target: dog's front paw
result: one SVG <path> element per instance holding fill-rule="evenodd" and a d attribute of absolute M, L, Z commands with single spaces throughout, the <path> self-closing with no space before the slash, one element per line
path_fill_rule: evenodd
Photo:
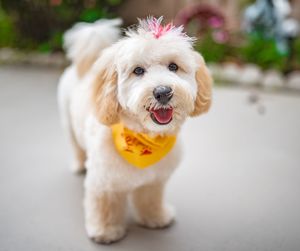
<path fill-rule="evenodd" d="M 108 226 L 102 229 L 98 229 L 88 228 L 87 226 L 87 231 L 88 237 L 92 240 L 97 243 L 104 244 L 108 244 L 119 241 L 120 240 L 125 237 L 126 233 L 126 230 L 124 226 Z"/>
<path fill-rule="evenodd" d="M 150 216 L 151 215 L 146 216 L 146 215 L 138 217 L 138 224 L 144 227 L 154 229 L 159 229 L 168 227 L 174 222 L 175 218 L 175 211 L 173 207 L 169 205 L 168 205 L 161 211 L 163 212 L 157 212 Z"/>

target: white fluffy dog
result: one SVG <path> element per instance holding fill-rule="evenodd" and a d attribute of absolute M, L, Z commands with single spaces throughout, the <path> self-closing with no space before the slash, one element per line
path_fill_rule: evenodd
<path fill-rule="evenodd" d="M 182 32 L 183 28 L 168 24 L 164 26 L 161 23 L 162 19 L 151 18 L 140 20 L 136 27 L 127 29 L 125 38 L 119 38 L 120 32 L 118 27 L 121 23 L 120 19 L 110 20 L 102 20 L 92 24 L 77 24 L 65 34 L 65 47 L 72 64 L 65 71 L 60 80 L 58 94 L 60 109 L 64 126 L 67 130 L 74 149 L 73 171 L 80 172 L 86 168 L 84 208 L 86 230 L 89 237 L 98 243 L 110 243 L 121 239 L 126 233 L 125 218 L 128 194 L 130 195 L 136 212 L 138 223 L 148 228 L 162 228 L 171 224 L 174 218 L 174 211 L 163 203 L 163 195 L 165 184 L 180 161 L 180 144 L 176 137 L 181 126 L 187 117 L 196 116 L 209 110 L 211 99 L 211 87 L 212 81 L 203 59 L 192 47 L 193 39 Z"/>

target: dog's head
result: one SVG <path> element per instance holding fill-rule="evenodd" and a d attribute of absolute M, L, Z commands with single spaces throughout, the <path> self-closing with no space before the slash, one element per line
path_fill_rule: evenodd
<path fill-rule="evenodd" d="M 172 134 L 176 132 L 188 116 L 196 116 L 209 110 L 211 99 L 211 87 L 212 81 L 203 59 L 192 47 L 192 39 L 182 32 L 182 27 L 175 27 L 171 24 L 161 26 L 161 19 L 150 18 L 141 21 L 136 29 L 128 29 L 126 37 L 105 50 L 94 65 L 93 71 L 96 76 L 94 83 L 92 100 L 96 115 L 100 122 L 109 125 L 122 121 L 129 128 L 136 131 L 155 134 Z"/>

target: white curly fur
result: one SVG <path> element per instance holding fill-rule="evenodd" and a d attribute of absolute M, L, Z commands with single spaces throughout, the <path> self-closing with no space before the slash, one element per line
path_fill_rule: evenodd
<path fill-rule="evenodd" d="M 120 24 L 120 20 L 95 22 L 95 24 L 79 24 L 65 34 L 65 46 L 68 57 L 72 60 L 72 64 L 65 71 L 60 80 L 58 94 L 59 105 L 63 123 L 71 139 L 74 151 L 73 171 L 79 172 L 86 168 L 87 172 L 85 180 L 85 211 L 86 229 L 89 237 L 97 242 L 108 243 L 121 239 L 126 234 L 126 227 L 124 223 L 127 195 L 132 194 L 133 203 L 136 209 L 137 219 L 140 224 L 153 228 L 165 227 L 172 222 L 174 215 L 173 211 L 163 203 L 163 195 L 164 185 L 178 164 L 181 157 L 180 140 L 166 157 L 154 165 L 142 170 L 128 164 L 115 150 L 110 127 L 102 124 L 94 112 L 95 108 L 90 95 L 94 90 L 95 80 L 101 71 L 106 70 L 106 77 L 116 73 L 117 79 L 115 85 L 106 88 L 104 98 L 108 98 L 111 92 L 117 92 L 116 97 L 119 108 L 119 119 L 129 128 L 134 131 L 147 133 L 153 135 L 177 134 L 181 125 L 195 108 L 199 87 L 195 77 L 198 69 L 205 66 L 201 57 L 193 51 L 191 38 L 182 33 L 182 28 L 172 27 L 157 39 L 149 26 L 149 22 L 156 22 L 160 24 L 162 20 L 150 19 L 141 21 L 136 30 L 131 29 L 127 31 L 127 36 L 117 42 L 119 31 L 116 26 Z M 166 125 L 157 125 L 150 117 L 148 108 L 164 106 L 173 107 L 174 112 L 172 121 Z M 160 105 L 153 96 L 153 88 L 159 85 L 164 85 L 172 87 L 174 93 L 173 97 L 167 105 Z M 98 55 L 90 68 L 82 78 L 78 73 L 77 64 L 81 60 Z M 147 70 L 143 77 L 137 76 L 132 73 L 136 66 L 142 66 Z M 171 72 L 167 67 L 172 61 L 179 65 L 179 72 Z"/>

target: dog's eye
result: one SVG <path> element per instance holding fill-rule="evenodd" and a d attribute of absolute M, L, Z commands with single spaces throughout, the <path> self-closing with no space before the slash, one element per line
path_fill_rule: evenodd
<path fill-rule="evenodd" d="M 145 69 L 141 67 L 136 67 L 133 72 L 135 75 L 139 76 L 144 74 L 145 73 Z"/>
<path fill-rule="evenodd" d="M 175 72 L 178 70 L 178 65 L 174 63 L 170 63 L 168 67 L 169 70 Z"/>

